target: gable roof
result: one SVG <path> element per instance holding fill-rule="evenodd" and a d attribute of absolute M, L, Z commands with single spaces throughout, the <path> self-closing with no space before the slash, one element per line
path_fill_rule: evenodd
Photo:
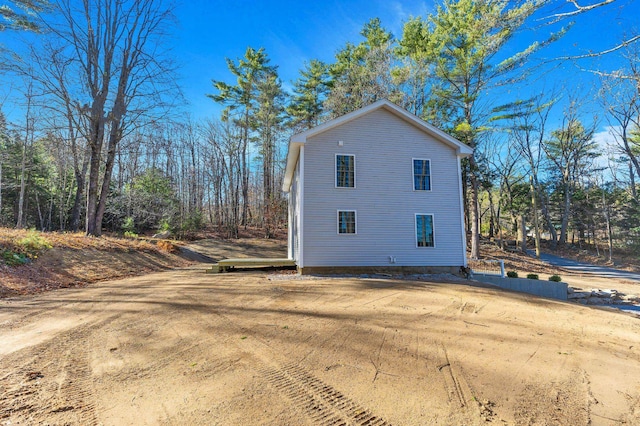
<path fill-rule="evenodd" d="M 473 149 L 439 129 L 433 126 L 402 108 L 385 99 L 381 99 L 367 106 L 326 122 L 313 128 L 298 134 L 292 136 L 289 143 L 285 173 L 282 189 L 285 193 L 289 191 L 301 147 L 306 143 L 307 139 L 356 119 L 379 109 L 383 109 L 389 112 L 420 129 L 437 140 L 447 145 L 456 150 L 457 156 L 462 158 L 470 156 L 473 152 Z"/>

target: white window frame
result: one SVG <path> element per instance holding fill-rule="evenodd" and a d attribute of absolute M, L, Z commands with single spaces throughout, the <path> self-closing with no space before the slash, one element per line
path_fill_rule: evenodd
<path fill-rule="evenodd" d="M 433 178 L 432 180 L 433 173 L 432 166 L 432 162 L 430 158 L 412 158 L 411 165 L 411 182 L 412 188 L 414 192 L 431 192 L 433 189 Z M 415 189 L 415 180 L 414 161 L 416 160 L 425 161 L 429 161 L 429 167 L 430 171 L 429 176 L 429 182 L 430 184 L 429 189 Z"/>
<path fill-rule="evenodd" d="M 435 240 L 435 215 L 432 213 L 415 213 L 414 218 L 414 232 L 415 244 L 416 248 L 421 249 L 432 249 L 436 247 Z M 418 241 L 417 216 L 431 216 L 432 228 L 432 232 L 433 246 L 418 246 L 419 239 Z"/>
<path fill-rule="evenodd" d="M 334 159 L 334 182 L 335 188 L 340 189 L 356 189 L 356 158 L 355 154 L 348 154 L 336 153 Z M 348 156 L 353 157 L 353 187 L 345 186 L 338 186 L 338 180 L 337 169 L 338 165 L 337 158 L 339 156 Z"/>
<path fill-rule="evenodd" d="M 336 230 L 338 235 L 357 235 L 357 211 L 355 210 L 341 209 L 342 210 L 337 210 L 337 219 L 336 226 L 337 226 Z M 354 232 L 352 233 L 341 233 L 340 230 L 340 213 L 342 212 L 353 212 L 354 214 Z"/>

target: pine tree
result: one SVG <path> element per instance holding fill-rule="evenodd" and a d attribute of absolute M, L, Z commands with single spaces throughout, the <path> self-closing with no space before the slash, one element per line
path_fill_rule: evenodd
<path fill-rule="evenodd" d="M 7 4 L 0 5 L 0 31 L 9 30 L 18 30 L 39 31 L 40 29 L 34 18 L 34 14 L 48 10 L 52 6 L 48 0 L 13 0 Z"/>
<path fill-rule="evenodd" d="M 408 32 L 400 44 L 414 56 L 433 68 L 431 72 L 436 81 L 432 87 L 433 105 L 446 114 L 440 116 L 448 121 L 449 130 L 460 140 L 474 149 L 478 148 L 482 134 L 487 128 L 484 121 L 488 115 L 485 105 L 479 102 L 489 88 L 513 80 L 511 72 L 523 66 L 531 55 L 548 43 L 558 38 L 562 34 L 553 34 L 544 43 L 535 42 L 523 50 L 501 61 L 497 58 L 524 22 L 540 7 L 541 3 L 531 0 L 517 4 L 504 0 L 445 0 L 425 22 L 416 17 L 405 26 Z M 469 206 L 472 232 L 471 257 L 479 257 L 480 217 L 478 198 L 480 183 L 477 156 L 475 152 L 469 159 L 467 172 L 470 185 L 470 195 Z"/>
<path fill-rule="evenodd" d="M 336 62 L 330 66 L 329 71 L 331 78 L 331 90 L 325 103 L 326 108 L 332 117 L 337 117 L 365 106 L 384 98 L 397 102 L 401 100 L 402 96 L 393 81 L 391 73 L 395 58 L 393 46 L 394 40 L 392 34 L 381 26 L 381 22 L 377 17 L 365 24 L 360 34 L 366 39 L 357 45 L 348 42 L 336 55 Z"/>
<path fill-rule="evenodd" d="M 294 84 L 293 93 L 290 104 L 286 109 L 287 114 L 291 117 L 289 125 L 297 132 L 306 130 L 316 126 L 321 122 L 324 115 L 323 104 L 330 89 L 330 83 L 328 70 L 328 66 L 324 63 L 318 60 L 311 60 L 300 73 L 301 75 Z"/>

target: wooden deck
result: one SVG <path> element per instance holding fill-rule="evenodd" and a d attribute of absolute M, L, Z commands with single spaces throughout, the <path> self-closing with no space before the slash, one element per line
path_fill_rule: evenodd
<path fill-rule="evenodd" d="M 213 265 L 211 269 L 206 272 L 212 273 L 218 273 L 227 272 L 239 268 L 257 268 L 280 267 L 296 267 L 295 260 L 283 258 L 235 258 L 233 259 L 224 259 Z"/>

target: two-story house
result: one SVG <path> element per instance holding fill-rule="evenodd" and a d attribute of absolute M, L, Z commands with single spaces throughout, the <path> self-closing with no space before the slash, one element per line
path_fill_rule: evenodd
<path fill-rule="evenodd" d="M 473 152 L 471 148 L 387 100 L 380 100 L 370 105 L 291 137 L 289 147 L 283 187 L 289 198 L 289 226 L 288 257 L 295 260 L 300 273 L 363 272 L 377 271 L 411 273 L 459 272 L 461 266 L 466 266 L 466 244 L 460 160 Z"/>

